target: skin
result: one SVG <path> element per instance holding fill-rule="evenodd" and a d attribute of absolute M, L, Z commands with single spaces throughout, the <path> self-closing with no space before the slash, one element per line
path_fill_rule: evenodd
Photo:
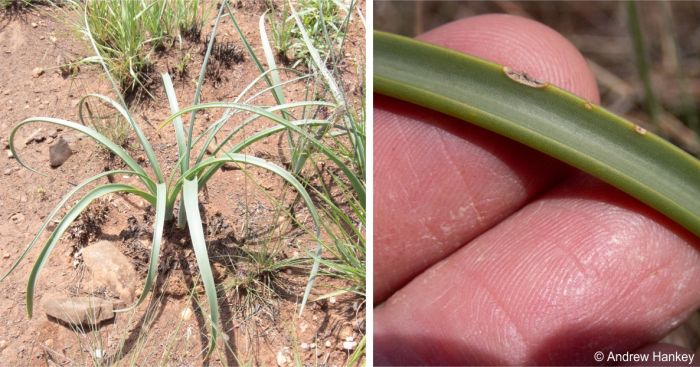
<path fill-rule="evenodd" d="M 374 131 L 374 224 L 374 364 L 592 364 L 595 350 L 624 352 L 651 345 L 700 306 L 700 248 L 698 239 L 658 213 L 608 185 L 526 147 L 472 125 L 405 103 L 375 94 Z M 487 59 L 559 86 L 593 102 L 600 102 L 595 79 L 579 52 L 564 37 L 538 22 L 507 15 L 485 15 L 450 23 L 417 37 L 422 40 Z"/>

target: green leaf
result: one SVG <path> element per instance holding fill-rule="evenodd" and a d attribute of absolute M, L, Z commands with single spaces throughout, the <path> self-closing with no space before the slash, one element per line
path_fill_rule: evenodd
<path fill-rule="evenodd" d="M 187 223 L 195 255 L 208 302 L 209 308 L 211 327 L 211 336 L 207 355 L 209 355 L 214 351 L 218 334 L 219 317 L 217 295 L 216 287 L 211 267 L 209 262 L 210 260 L 207 250 L 199 208 L 198 196 L 198 181 L 196 177 L 191 180 L 185 180 L 183 186 L 183 193 L 184 205 L 187 216 Z"/>
<path fill-rule="evenodd" d="M 138 300 L 131 306 L 123 309 L 115 310 L 115 312 L 123 312 L 131 310 L 141 304 L 146 298 L 152 287 L 157 275 L 158 261 L 160 253 L 160 248 L 166 215 L 167 186 L 163 183 L 157 183 L 156 208 L 154 228 L 151 251 L 148 270 L 143 290 Z"/>
<path fill-rule="evenodd" d="M 700 237 L 700 162 L 663 139 L 600 107 L 549 84 L 536 82 L 521 73 L 477 58 L 411 39 L 379 32 L 374 32 L 374 88 L 375 92 L 416 104 L 472 123 L 522 143 L 589 173 L 618 188 L 661 212 Z"/>
<path fill-rule="evenodd" d="M 185 108 L 176 114 L 171 115 L 159 126 L 162 127 L 174 120 L 177 116 L 197 110 L 212 108 L 234 108 L 254 113 L 274 121 L 303 136 L 314 145 L 340 168 L 349 180 L 358 196 L 358 201 L 362 203 L 363 207 L 365 206 L 365 187 L 354 172 L 348 167 L 343 162 L 334 152 L 304 129 L 279 116 L 260 108 L 243 104 L 218 102 L 205 103 Z"/>

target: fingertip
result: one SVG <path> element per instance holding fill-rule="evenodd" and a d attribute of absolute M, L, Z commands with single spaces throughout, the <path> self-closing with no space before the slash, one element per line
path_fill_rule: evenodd
<path fill-rule="evenodd" d="M 599 95 L 595 78 L 581 53 L 563 36 L 549 27 L 533 20 L 506 14 L 488 14 L 455 21 L 439 27 L 417 37 L 419 39 L 507 66 L 514 70 L 523 71 L 536 78 L 558 86 L 592 102 L 599 103 Z"/>

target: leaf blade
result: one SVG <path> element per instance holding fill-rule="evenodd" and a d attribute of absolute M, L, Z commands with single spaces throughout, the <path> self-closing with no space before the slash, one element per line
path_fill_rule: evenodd
<path fill-rule="evenodd" d="M 520 142 L 583 170 L 622 190 L 659 211 L 680 224 L 696 235 L 700 235 L 700 162 L 686 153 L 657 136 L 639 129 L 636 125 L 582 99 L 551 85 L 535 88 L 516 83 L 507 76 L 501 66 L 459 53 L 399 36 L 374 32 L 375 53 L 374 84 L 376 92 L 426 107 L 462 119 Z"/>

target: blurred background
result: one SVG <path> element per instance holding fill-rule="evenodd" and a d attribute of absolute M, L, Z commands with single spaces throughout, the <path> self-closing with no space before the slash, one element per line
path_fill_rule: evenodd
<path fill-rule="evenodd" d="M 700 2 L 615 2 L 481 1 L 477 2 L 431 1 L 374 1 L 374 29 L 412 36 L 457 19 L 487 13 L 506 13 L 531 18 L 547 25 L 561 33 L 581 51 L 596 77 L 600 92 L 602 106 L 662 136 L 695 156 L 700 158 L 700 116 L 697 111 L 700 100 Z M 663 341 L 687 347 L 700 353 L 700 313 L 696 313 L 667 336 Z"/>

